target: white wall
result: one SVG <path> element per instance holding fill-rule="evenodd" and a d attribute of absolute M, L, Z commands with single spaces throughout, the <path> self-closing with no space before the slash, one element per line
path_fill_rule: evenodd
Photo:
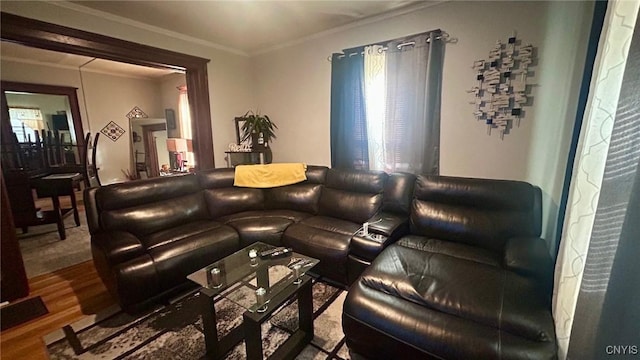
<path fill-rule="evenodd" d="M 575 115 L 578 87 L 580 83 L 593 4 L 581 2 L 473 2 L 451 1 L 407 14 L 328 34 L 300 44 L 253 57 L 255 82 L 257 86 L 256 105 L 278 125 L 278 138 L 272 145 L 275 161 L 292 162 L 298 161 L 324 165 L 330 165 L 330 63 L 326 57 L 343 49 L 440 28 L 459 41 L 446 45 L 443 80 L 441 118 L 441 171 L 442 175 L 524 180 L 542 187 L 546 203 L 543 236 L 552 240 L 571 133 Z M 525 108 L 526 114 L 519 127 L 515 127 L 502 141 L 496 133 L 488 137 L 485 125 L 476 122 L 473 115 L 472 97 L 465 91 L 475 85 L 472 61 L 485 58 L 498 39 L 505 41 L 514 29 L 519 38 L 534 45 L 538 50 L 539 64 L 534 68 L 533 107 Z"/>
<path fill-rule="evenodd" d="M 117 141 L 113 141 L 102 134 L 99 141 L 96 163 L 100 170 L 100 180 L 105 183 L 121 182 L 126 180 L 123 170 L 131 169 L 131 137 L 129 120 L 126 116 L 128 112 L 136 106 L 142 110 L 151 118 L 162 118 L 164 114 L 160 100 L 160 90 L 158 81 L 137 79 L 93 73 L 83 72 L 84 91 L 86 100 L 90 126 L 92 134 L 98 132 L 112 120 L 127 131 Z"/>
<path fill-rule="evenodd" d="M 239 55 L 207 46 L 198 44 L 180 39 L 173 38 L 169 35 L 151 31 L 134 26 L 129 23 L 116 21 L 73 9 L 73 4 L 65 3 L 55 3 L 28 1 L 3 1 L 2 6 L 2 11 L 43 21 L 49 22 L 134 42 L 209 59 L 208 72 L 215 160 L 216 167 L 225 167 L 224 152 L 230 142 L 235 142 L 234 117 L 243 114 L 254 104 L 250 62 L 247 56 Z M 202 156 L 211 156 L 204 153 Z"/>

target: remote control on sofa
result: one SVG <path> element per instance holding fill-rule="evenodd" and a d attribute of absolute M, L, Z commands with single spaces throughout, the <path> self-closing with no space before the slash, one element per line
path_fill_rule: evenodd
<path fill-rule="evenodd" d="M 267 257 L 274 258 L 283 257 L 292 253 L 294 249 L 290 248 L 279 247 L 275 248 L 263 251 L 259 254 L 261 258 L 265 258 Z"/>

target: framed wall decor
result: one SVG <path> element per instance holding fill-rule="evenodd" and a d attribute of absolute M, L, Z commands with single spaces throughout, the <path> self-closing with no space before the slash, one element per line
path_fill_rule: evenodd
<path fill-rule="evenodd" d="M 472 67 L 475 73 L 474 78 L 477 84 L 466 92 L 474 94 L 475 99 L 470 103 L 475 105 L 474 116 L 477 121 L 482 122 L 487 125 L 487 133 L 491 136 L 491 129 L 499 130 L 501 140 L 509 133 L 515 122 L 518 127 L 525 114 L 523 107 L 531 105 L 533 98 L 530 94 L 531 88 L 529 81 L 533 73 L 531 69 L 535 64 L 535 48 L 530 44 L 523 43 L 514 33 L 504 42 L 498 40 L 494 48 L 490 50 L 488 58 L 474 61 Z"/>

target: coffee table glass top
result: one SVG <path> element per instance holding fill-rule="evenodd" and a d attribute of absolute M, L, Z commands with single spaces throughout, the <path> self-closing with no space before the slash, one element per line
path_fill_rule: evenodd
<path fill-rule="evenodd" d="M 250 311 L 254 312 L 265 305 L 276 295 L 290 285 L 319 262 L 319 260 L 293 252 L 286 256 L 278 258 L 261 258 L 257 255 L 262 251 L 275 248 L 273 245 L 257 242 L 197 271 L 187 276 L 188 279 L 202 286 L 201 292 L 208 296 L 220 295 Z M 258 305 L 258 299 L 263 303 Z"/>

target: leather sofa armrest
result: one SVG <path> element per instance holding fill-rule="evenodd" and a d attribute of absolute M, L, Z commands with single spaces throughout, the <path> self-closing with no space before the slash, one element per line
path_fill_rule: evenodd
<path fill-rule="evenodd" d="M 146 253 L 145 248 L 137 237 L 129 232 L 121 231 L 115 231 L 111 232 L 103 232 L 92 235 L 91 241 L 93 249 L 97 249 L 102 252 L 107 261 L 112 265 L 122 263 L 142 255 Z"/>
<path fill-rule="evenodd" d="M 377 214 L 368 220 L 369 224 L 369 232 L 386 236 L 388 238 L 393 241 L 408 233 L 409 225 L 409 221 L 408 216 L 389 212 L 382 211 Z"/>
<path fill-rule="evenodd" d="M 517 237 L 508 239 L 505 245 L 505 249 L 503 263 L 504 267 L 524 276 L 534 277 L 540 280 L 544 284 L 550 286 L 552 282 L 553 270 L 553 263 L 548 250 L 546 243 L 543 239 L 534 237 Z"/>

